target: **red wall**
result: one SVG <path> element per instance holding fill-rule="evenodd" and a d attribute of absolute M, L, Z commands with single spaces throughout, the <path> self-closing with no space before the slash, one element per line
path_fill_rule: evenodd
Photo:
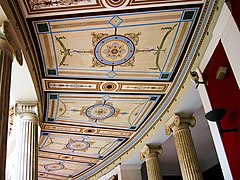
<path fill-rule="evenodd" d="M 240 8 L 240 4 L 239 0 L 230 0 L 232 9 L 232 14 L 235 20 L 236 24 L 237 24 L 239 29 L 240 29 L 240 12 L 239 14 Z"/>
<path fill-rule="evenodd" d="M 231 68 L 229 64 L 228 60 L 221 42 L 220 41 L 217 47 L 206 68 L 203 73 L 203 78 L 208 81 L 208 85 L 206 86 L 210 101 L 213 109 L 218 108 L 224 108 L 228 111 L 222 120 L 221 123 L 223 129 L 230 128 L 240 127 L 240 92 Z M 227 156 L 229 162 L 233 177 L 235 180 L 240 179 L 240 129 L 238 132 L 224 133 L 224 137 L 222 139 Z M 225 79 L 221 80 L 216 80 L 216 74 L 220 66 L 224 66 L 229 67 L 228 73 Z M 240 67 L 239 72 L 240 74 Z"/>

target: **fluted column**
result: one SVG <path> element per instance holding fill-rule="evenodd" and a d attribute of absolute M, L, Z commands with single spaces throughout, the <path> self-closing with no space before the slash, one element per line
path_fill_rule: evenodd
<path fill-rule="evenodd" d="M 161 146 L 145 145 L 141 151 L 140 158 L 141 160 L 145 160 L 146 164 L 148 179 L 149 180 L 162 180 L 162 178 L 160 170 L 160 166 L 159 162 L 158 155 L 162 155 L 163 151 Z"/>
<path fill-rule="evenodd" d="M 38 163 L 37 159 L 38 155 L 38 122 L 37 113 L 36 115 L 37 108 L 36 104 L 17 104 L 16 107 L 16 114 L 18 114 L 18 133 L 16 137 L 16 141 L 17 157 L 15 167 L 15 179 L 18 180 L 36 180 L 37 178 Z"/>
<path fill-rule="evenodd" d="M 9 21 L 4 21 L 0 28 L 0 168 L 0 179 L 3 180 L 5 179 L 6 159 L 6 154 L 8 127 L 9 104 L 10 95 L 11 73 L 12 66 L 13 56 L 15 56 L 19 63 L 22 65 L 22 58 L 21 47 L 19 41 L 15 32 L 14 33 L 14 29 Z"/>
<path fill-rule="evenodd" d="M 196 123 L 196 119 L 192 116 L 183 116 L 175 114 L 167 123 L 166 126 L 166 134 L 169 135 L 173 132 L 173 135 L 179 160 L 181 172 L 182 174 L 183 180 L 201 180 L 203 179 L 197 157 L 196 151 L 193 142 L 189 127 L 189 126 L 194 127 Z"/>
<path fill-rule="evenodd" d="M 11 73 L 13 57 L 13 51 L 14 53 L 12 46 L 5 40 L 0 38 L 0 168 L 0 179 L 4 180 L 5 178 L 6 157 L 7 138 L 8 130 L 8 119 L 9 109 L 10 89 Z"/>

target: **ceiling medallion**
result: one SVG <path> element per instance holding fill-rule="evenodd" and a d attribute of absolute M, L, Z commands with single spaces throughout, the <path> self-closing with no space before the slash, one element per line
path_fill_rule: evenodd
<path fill-rule="evenodd" d="M 91 106 L 86 110 L 86 114 L 90 119 L 99 120 L 103 120 L 108 118 L 114 115 L 115 111 L 115 108 L 112 106 L 108 104 L 95 104 Z"/>
<path fill-rule="evenodd" d="M 62 163 L 61 165 L 61 161 L 60 163 L 54 163 L 45 165 L 44 168 L 48 171 L 57 171 L 65 168 L 65 167 Z"/>
<path fill-rule="evenodd" d="M 94 53 L 97 60 L 101 63 L 108 66 L 115 66 L 123 64 L 129 61 L 132 57 L 134 53 L 135 49 L 135 47 L 133 43 L 129 38 L 123 36 L 117 35 L 113 35 L 115 36 L 109 36 L 105 38 L 104 38 L 100 41 L 98 43 L 95 48 Z"/>
<path fill-rule="evenodd" d="M 105 82 L 107 83 L 103 83 L 100 85 L 100 89 L 103 91 L 115 91 L 120 88 L 119 87 L 118 83 L 110 82 Z"/>
<path fill-rule="evenodd" d="M 47 177 L 49 175 L 45 173 L 38 173 L 38 176 L 43 177 Z"/>
<path fill-rule="evenodd" d="M 66 146 L 69 150 L 76 151 L 86 151 L 90 146 L 90 144 L 89 143 L 85 141 L 76 140 L 74 141 L 70 141 Z"/>
<path fill-rule="evenodd" d="M 112 8 L 110 7 L 114 8 L 117 7 L 121 7 L 122 5 L 122 7 L 127 5 L 129 2 L 129 0 L 102 0 L 105 6 Z"/>
<path fill-rule="evenodd" d="M 67 155 L 59 155 L 57 156 L 59 159 L 68 160 L 72 160 L 75 159 L 71 156 Z"/>
<path fill-rule="evenodd" d="M 98 130 L 94 128 L 85 128 L 83 131 L 83 133 L 90 134 L 94 134 L 98 132 Z"/>

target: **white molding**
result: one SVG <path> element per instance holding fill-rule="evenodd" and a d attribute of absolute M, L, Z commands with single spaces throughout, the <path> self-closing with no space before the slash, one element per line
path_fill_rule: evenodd
<path fill-rule="evenodd" d="M 207 65 L 220 39 L 222 43 L 228 58 L 230 64 L 234 74 L 236 80 L 239 87 L 240 89 L 240 75 L 239 71 L 240 61 L 239 56 L 240 58 L 240 49 L 239 51 L 240 43 L 240 33 L 238 28 L 235 22 L 229 9 L 226 4 L 225 2 L 220 13 L 220 14 L 217 22 L 215 26 L 213 31 L 212 38 L 204 55 L 201 63 L 199 66 L 200 70 L 203 72 Z"/>

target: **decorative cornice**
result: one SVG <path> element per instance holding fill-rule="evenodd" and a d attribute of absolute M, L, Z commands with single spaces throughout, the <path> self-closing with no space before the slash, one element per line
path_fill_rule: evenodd
<path fill-rule="evenodd" d="M 187 124 L 191 126 L 192 127 L 194 127 L 196 123 L 196 118 L 191 115 L 186 115 L 174 114 L 169 120 L 166 124 L 165 133 L 168 135 L 170 135 L 173 130 L 174 127 L 180 127 L 181 124 Z"/>
<path fill-rule="evenodd" d="M 23 63 L 22 49 L 19 39 L 17 38 L 18 36 L 14 30 L 14 29 L 11 23 L 9 22 L 11 21 L 4 21 L 2 25 L 2 32 L 5 37 L 5 38 L 12 46 L 14 50 L 14 54 L 16 58 L 20 65 L 23 65 Z"/>
<path fill-rule="evenodd" d="M 39 104 L 35 102 L 27 103 L 28 102 L 24 103 L 20 102 L 22 103 L 16 103 L 15 106 L 15 113 L 16 115 L 20 115 L 25 113 L 29 113 L 37 115 L 38 113 L 37 105 Z"/>
<path fill-rule="evenodd" d="M 159 145 L 160 146 L 150 145 L 145 145 L 141 151 L 140 152 L 140 159 L 142 160 L 146 160 L 144 159 L 149 157 L 149 155 L 157 153 L 156 154 L 162 155 L 163 154 L 163 150 L 161 146 Z"/>

